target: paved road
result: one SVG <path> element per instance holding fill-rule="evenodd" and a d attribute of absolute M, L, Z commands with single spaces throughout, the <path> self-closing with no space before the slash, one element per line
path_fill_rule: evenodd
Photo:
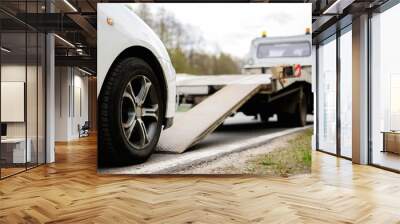
<path fill-rule="evenodd" d="M 287 127 L 281 127 L 277 124 L 276 119 L 271 119 L 271 122 L 267 124 L 262 122 L 258 119 L 257 121 L 254 117 L 246 116 L 242 113 L 238 113 L 233 117 L 229 117 L 224 123 L 224 124 L 217 129 L 213 133 L 209 135 L 201 142 L 192 149 L 211 147 L 219 146 L 223 144 L 235 142 L 239 142 L 250 138 L 268 134 L 281 131 L 288 129 Z"/>
<path fill-rule="evenodd" d="M 181 154 L 173 154 L 162 152 L 157 152 L 152 155 L 149 160 L 142 164 L 130 166 L 98 170 L 101 173 L 121 173 L 125 174 L 152 173 L 169 165 L 164 161 L 175 161 L 174 166 L 182 162 L 181 166 L 183 166 L 191 161 L 196 162 L 197 158 L 211 158 L 218 155 L 218 153 L 225 153 L 228 147 L 234 150 L 242 147 L 247 144 L 251 143 L 252 139 L 256 139 L 264 135 L 268 139 L 270 135 L 272 139 L 276 135 L 288 133 L 295 128 L 280 127 L 273 118 L 270 123 L 266 124 L 252 117 L 248 117 L 240 113 L 233 117 L 229 117 L 221 126 L 194 147 Z M 309 116 L 310 124 L 313 118 Z M 262 139 L 257 139 L 262 141 Z"/>

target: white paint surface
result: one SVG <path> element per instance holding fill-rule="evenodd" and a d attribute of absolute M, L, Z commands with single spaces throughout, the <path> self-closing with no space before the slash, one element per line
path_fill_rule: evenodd
<path fill-rule="evenodd" d="M 24 82 L 1 82 L 1 118 L 1 122 L 24 122 L 24 110 L 25 90 L 25 86 Z"/>

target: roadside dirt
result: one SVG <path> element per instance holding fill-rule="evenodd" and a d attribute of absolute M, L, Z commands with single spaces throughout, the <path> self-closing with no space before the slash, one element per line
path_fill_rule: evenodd
<path fill-rule="evenodd" d="M 301 133 L 296 133 L 290 135 L 284 136 L 276 139 L 264 145 L 236 153 L 233 153 L 215 160 L 207 162 L 185 169 L 186 170 L 175 172 L 181 174 L 262 174 L 262 172 L 258 172 L 254 170 L 249 168 L 249 161 L 252 161 L 261 156 L 269 153 L 275 150 L 281 149 L 289 146 L 288 141 L 296 138 Z"/>

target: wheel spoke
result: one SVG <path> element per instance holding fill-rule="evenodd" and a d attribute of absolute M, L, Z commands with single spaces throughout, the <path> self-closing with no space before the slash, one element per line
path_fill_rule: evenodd
<path fill-rule="evenodd" d="M 126 97 L 130 99 L 134 104 L 136 107 L 137 98 L 134 93 L 131 83 L 129 82 L 126 87 L 124 93 L 124 97 Z"/>
<path fill-rule="evenodd" d="M 139 126 L 140 134 L 141 144 L 144 145 L 148 143 L 149 141 L 149 139 L 145 124 L 142 119 L 137 119 L 138 124 Z"/>
<path fill-rule="evenodd" d="M 132 126 L 135 121 L 136 117 L 136 114 L 134 113 L 136 110 L 136 106 L 134 98 L 133 91 L 132 87 L 130 83 L 128 83 L 124 91 L 123 95 L 123 99 L 121 105 L 121 111 L 122 115 L 120 116 L 126 116 L 126 118 L 125 122 L 122 122 L 122 125 L 124 129 L 129 128 Z M 128 108 L 124 108 L 124 104 L 127 105 L 129 105 Z M 133 107 L 132 112 L 131 112 L 129 108 L 130 106 Z M 126 101 L 127 99 L 128 101 L 128 102 Z"/>
<path fill-rule="evenodd" d="M 135 116 L 131 118 L 127 121 L 128 122 L 122 123 L 124 129 L 125 128 L 126 130 L 126 128 L 130 128 L 132 125 L 133 127 L 136 120 Z"/>
<path fill-rule="evenodd" d="M 137 101 L 136 101 L 138 105 L 143 105 L 147 97 L 147 96 L 152 84 L 147 78 L 143 77 L 142 80 L 140 92 L 139 92 L 137 97 L 136 98 Z"/>
<path fill-rule="evenodd" d="M 124 129 L 125 134 L 128 140 L 130 139 L 134 128 L 136 123 L 136 121 L 134 118 L 133 121 L 132 120 L 131 125 Z"/>
<path fill-rule="evenodd" d="M 158 119 L 158 104 L 154 104 L 156 105 L 152 105 L 152 107 L 148 108 L 143 107 L 142 110 L 143 110 L 142 115 L 142 117 L 152 117 L 156 119 L 157 121 Z"/>

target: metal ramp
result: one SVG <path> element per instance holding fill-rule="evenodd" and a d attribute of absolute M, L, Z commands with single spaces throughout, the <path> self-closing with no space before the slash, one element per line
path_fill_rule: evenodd
<path fill-rule="evenodd" d="M 171 152 L 176 153 L 181 153 L 197 143 L 213 131 L 229 116 L 241 107 L 246 102 L 259 91 L 261 84 L 259 83 L 254 83 L 250 84 L 231 84 L 226 86 L 207 98 L 187 112 L 179 113 L 175 116 L 174 125 L 168 129 L 164 130 L 161 134 L 157 149 L 159 151 Z"/>

